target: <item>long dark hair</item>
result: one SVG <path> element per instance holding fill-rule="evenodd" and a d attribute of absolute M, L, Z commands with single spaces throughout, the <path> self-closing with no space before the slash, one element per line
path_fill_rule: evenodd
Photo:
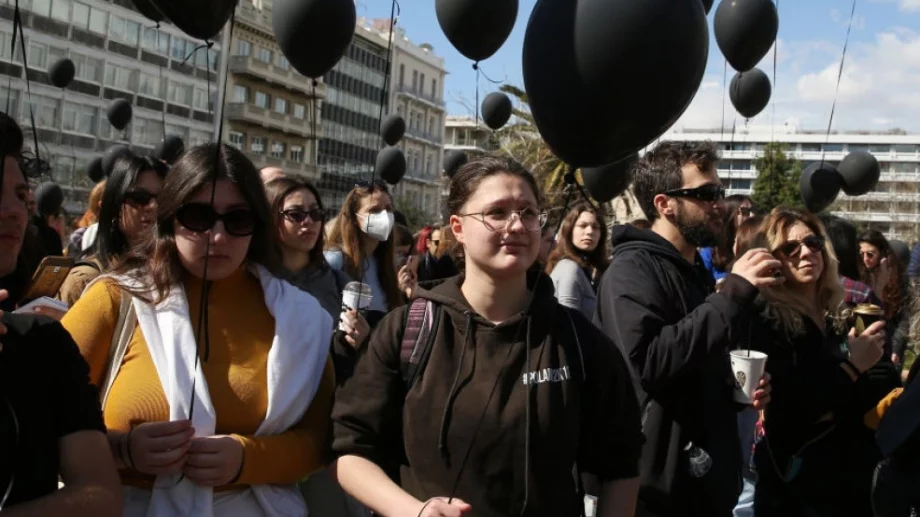
<path fill-rule="evenodd" d="M 884 310 L 886 319 L 892 319 L 901 308 L 902 303 L 903 269 L 897 254 L 893 253 L 889 243 L 882 233 L 877 230 L 869 230 L 859 235 L 858 243 L 867 243 L 879 249 L 879 260 L 886 259 L 890 275 L 887 284 L 882 288 L 882 292 L 876 293 L 885 304 Z M 860 261 L 859 265 L 861 281 L 871 286 L 870 272 L 865 266 L 864 261 Z"/>
<path fill-rule="evenodd" d="M 278 273 L 278 257 L 275 233 L 270 226 L 272 220 L 268 203 L 259 173 L 250 160 L 234 147 L 224 144 L 208 143 L 191 148 L 171 167 L 158 197 L 157 226 L 139 247 L 136 253 L 124 254 L 114 269 L 122 274 L 136 269 L 147 272 L 141 279 L 144 284 L 140 290 L 132 290 L 132 294 L 152 303 L 158 303 L 167 298 L 172 287 L 181 281 L 185 273 L 179 260 L 175 237 L 175 216 L 179 209 L 200 190 L 219 180 L 226 179 L 236 185 L 251 211 L 255 221 L 254 230 L 246 258 L 248 262 L 263 265 L 273 273 Z M 155 295 L 152 299 L 148 296 L 151 292 Z"/>
<path fill-rule="evenodd" d="M 379 191 L 393 199 L 383 182 L 356 185 L 346 196 L 329 236 L 326 249 L 337 249 L 342 252 L 345 272 L 354 279 L 363 278 L 364 258 L 360 226 L 357 216 L 362 200 Z M 387 240 L 379 243 L 372 254 L 377 260 L 378 273 L 391 310 L 404 304 L 405 297 L 399 288 L 394 263 L 395 246 L 394 242 L 395 232 L 391 232 Z"/>
<path fill-rule="evenodd" d="M 734 251 L 734 245 L 737 228 L 736 223 L 737 219 L 736 216 L 741 206 L 746 202 L 751 203 L 750 197 L 744 195 L 737 194 L 726 197 L 723 203 L 723 220 L 722 231 L 712 252 L 712 263 L 715 268 L 720 271 L 727 271 L 730 266 L 735 260 Z"/>
<path fill-rule="evenodd" d="M 566 215 L 562 223 L 559 237 L 556 244 L 547 261 L 546 271 L 549 275 L 561 259 L 570 259 L 583 268 L 594 268 L 596 278 L 600 277 L 609 265 L 609 260 L 607 250 L 607 229 L 602 212 L 588 202 L 579 202 Z M 581 214 L 586 212 L 593 213 L 600 228 L 600 236 L 596 248 L 590 252 L 585 253 L 578 249 L 572 241 L 573 231 L 576 223 Z"/>
<path fill-rule="evenodd" d="M 100 207 L 97 237 L 94 246 L 96 257 L 104 268 L 108 269 L 115 259 L 129 251 L 130 243 L 119 227 L 119 221 L 126 194 L 135 184 L 139 176 L 144 172 L 151 171 L 156 173 L 162 181 L 166 175 L 166 170 L 161 167 L 156 167 L 152 159 L 139 157 L 132 155 L 118 157 L 113 165 L 111 173 L 105 184 Z"/>
<path fill-rule="evenodd" d="M 270 181 L 265 187 L 270 206 L 272 224 L 279 238 L 279 252 L 280 250 L 280 230 L 283 217 L 281 212 L 286 198 L 295 192 L 304 189 L 312 193 L 316 199 L 318 207 L 325 210 L 319 193 L 315 186 L 307 180 L 288 176 L 283 176 Z M 323 254 L 325 235 L 324 229 L 325 219 L 321 222 L 319 236 L 314 247 L 308 252 L 310 266 L 328 267 Z"/>

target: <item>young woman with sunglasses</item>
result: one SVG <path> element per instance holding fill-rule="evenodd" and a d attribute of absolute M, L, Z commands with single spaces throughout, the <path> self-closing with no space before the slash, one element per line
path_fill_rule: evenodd
<path fill-rule="evenodd" d="M 910 290 L 905 265 L 901 263 L 896 253 L 893 253 L 889 243 L 882 233 L 876 230 L 870 230 L 861 234 L 858 239 L 860 260 L 860 280 L 869 286 L 880 299 L 890 334 L 890 341 L 886 350 L 894 364 L 901 365 L 909 334 L 909 324 Z"/>
<path fill-rule="evenodd" d="M 240 151 L 224 144 L 208 144 L 190 149 L 174 164 L 159 194 L 156 227 L 138 254 L 123 255 L 115 265 L 116 274 L 96 281 L 63 320 L 90 366 L 91 381 L 103 387 L 104 418 L 125 491 L 125 516 L 217 515 L 222 516 L 303 515 L 307 512 L 296 483 L 323 465 L 324 443 L 334 387 L 334 371 L 328 358 L 333 320 L 312 296 L 274 276 L 277 250 L 267 200 L 256 168 Z M 113 338 L 126 336 L 123 360 L 109 363 Z M 137 327 L 118 317 L 124 303 L 136 317 Z"/>
<path fill-rule="evenodd" d="M 395 257 L 393 231 L 395 223 L 393 212 L 393 201 L 386 186 L 382 182 L 368 183 L 363 182 L 356 185 L 346 197 L 329 237 L 324 255 L 329 265 L 334 269 L 347 273 L 352 279 L 360 281 L 370 286 L 373 296 L 368 310 L 368 320 L 373 324 L 378 321 L 389 311 L 404 304 L 406 299 L 404 293 L 413 286 L 406 282 L 400 282 L 399 277 L 404 271 L 397 272 L 394 265 Z"/>
<path fill-rule="evenodd" d="M 580 313 L 561 306 L 553 295 L 551 280 L 539 271 L 528 274 L 539 250 L 541 229 L 547 220 L 533 175 L 509 159 L 481 157 L 461 167 L 452 179 L 448 201 L 451 229 L 465 252 L 465 273 L 448 279 L 430 291 L 422 289 L 412 306 L 392 311 L 372 334 L 366 353 L 359 359 L 354 376 L 338 391 L 333 417 L 338 480 L 347 491 L 380 515 L 421 517 L 470 515 L 577 516 L 583 511 L 583 500 L 576 489 L 574 470 L 597 475 L 605 481 L 598 512 L 599 516 L 632 515 L 638 488 L 638 457 L 642 440 L 637 403 L 625 362 L 614 345 Z M 403 373 L 407 312 L 421 304 L 432 315 L 429 345 L 411 379 Z"/>
<path fill-rule="evenodd" d="M 556 295 L 562 305 L 580 311 L 589 319 L 593 319 L 596 305 L 596 283 L 609 265 L 607 246 L 607 230 L 603 215 L 599 210 L 587 202 L 582 202 L 572 208 L 562 221 L 559 243 L 551 253 L 546 268 L 554 283 Z"/>
<path fill-rule="evenodd" d="M 115 261 L 140 243 L 156 222 L 157 200 L 167 169 L 158 161 L 148 157 L 133 156 L 119 157 L 115 162 L 101 197 L 98 224 L 94 245 L 89 256 L 77 264 L 69 273 L 58 294 L 58 298 L 72 306 L 82 295 L 86 287 L 103 272 L 109 271 Z"/>
<path fill-rule="evenodd" d="M 864 415 L 898 383 L 896 372 L 876 366 L 882 354 L 885 335 L 883 322 L 874 323 L 860 335 L 848 327 L 842 312 L 844 294 L 837 275 L 837 260 L 819 221 L 814 215 L 798 210 L 776 208 L 761 225 L 762 243 L 783 264 L 778 272 L 786 279 L 782 284 L 763 288 L 759 316 L 753 320 L 748 337 L 752 348 L 768 354 L 766 368 L 772 377 L 772 401 L 765 411 L 764 423 L 765 437 L 756 447 L 755 460 L 758 476 L 754 507 L 757 517 L 821 515 L 871 516 L 869 491 L 873 468 L 878 459 L 872 433 L 863 424 Z"/>

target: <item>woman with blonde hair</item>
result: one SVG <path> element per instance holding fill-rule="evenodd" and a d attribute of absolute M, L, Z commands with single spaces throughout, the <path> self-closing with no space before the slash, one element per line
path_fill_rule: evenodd
<path fill-rule="evenodd" d="M 98 220 L 107 181 L 103 180 L 95 185 L 90 193 L 88 201 L 88 207 L 83 216 L 74 222 L 74 232 L 71 234 L 67 251 L 67 255 L 73 257 L 78 257 L 93 246 L 98 228 Z"/>
<path fill-rule="evenodd" d="M 757 517 L 783 516 L 871 515 L 869 491 L 872 472 L 877 458 L 872 434 L 863 424 L 863 415 L 898 383 L 883 367 L 875 367 L 882 355 L 885 338 L 883 321 L 874 323 L 858 335 L 848 324 L 842 313 L 844 294 L 838 278 L 836 257 L 819 220 L 812 214 L 794 209 L 776 208 L 761 225 L 761 242 L 783 265 L 776 273 L 786 280 L 779 285 L 762 289 L 759 314 L 754 320 L 747 336 L 751 348 L 768 354 L 766 369 L 772 378 L 772 401 L 764 413 L 765 438 L 755 450 L 755 463 L 758 475 L 754 506 Z"/>

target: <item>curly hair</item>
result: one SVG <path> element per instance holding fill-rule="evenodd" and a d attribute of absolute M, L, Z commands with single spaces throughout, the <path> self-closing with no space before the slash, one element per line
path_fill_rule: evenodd
<path fill-rule="evenodd" d="M 633 187 L 635 196 L 650 223 L 656 221 L 660 216 L 654 204 L 655 197 L 665 192 L 681 188 L 683 184 L 682 167 L 689 164 L 696 165 L 702 172 L 714 169 L 719 159 L 718 151 L 712 142 L 684 142 L 662 141 L 639 160 L 634 169 Z"/>

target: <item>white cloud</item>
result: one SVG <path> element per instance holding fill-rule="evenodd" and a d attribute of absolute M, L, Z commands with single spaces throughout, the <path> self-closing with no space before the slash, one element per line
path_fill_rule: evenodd
<path fill-rule="evenodd" d="M 895 28 L 876 35 L 873 41 L 850 44 L 840 84 L 833 125 L 834 129 L 885 129 L 896 127 L 920 133 L 920 91 L 916 86 L 920 81 L 920 33 L 909 29 Z M 778 59 L 780 63 L 770 105 L 761 114 L 750 121 L 750 125 L 770 125 L 774 119 L 778 125 L 794 117 L 800 128 L 815 129 L 826 127 L 836 87 L 840 60 L 841 45 L 822 41 L 792 42 L 787 45 L 780 41 Z M 718 128 L 721 120 L 723 92 L 721 73 L 705 76 L 704 82 L 691 105 L 675 126 L 686 128 Z M 734 117 L 738 117 L 738 124 L 744 123 L 726 97 L 725 104 L 725 125 L 730 128 Z M 760 64 L 762 68 L 773 80 L 771 55 Z"/>
<path fill-rule="evenodd" d="M 905 12 L 920 12 L 920 0 L 871 0 L 875 3 L 897 3 L 900 11 Z"/>

